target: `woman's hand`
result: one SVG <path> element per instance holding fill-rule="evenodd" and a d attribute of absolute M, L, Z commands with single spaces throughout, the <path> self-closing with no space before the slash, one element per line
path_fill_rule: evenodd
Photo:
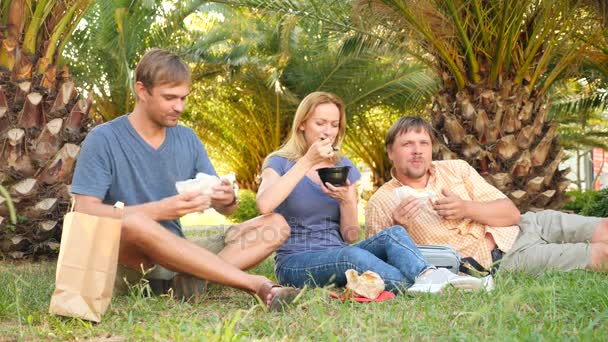
<path fill-rule="evenodd" d="M 349 180 L 347 180 L 346 185 L 337 187 L 327 182 L 322 185 L 321 188 L 322 192 L 335 199 L 342 205 L 351 204 L 356 204 L 357 199 L 356 188 L 354 184 L 351 184 Z"/>
<path fill-rule="evenodd" d="M 332 144 L 332 139 L 323 139 L 312 144 L 308 149 L 306 153 L 303 158 L 307 159 L 311 166 L 318 164 L 324 161 L 329 161 L 335 154 Z"/>

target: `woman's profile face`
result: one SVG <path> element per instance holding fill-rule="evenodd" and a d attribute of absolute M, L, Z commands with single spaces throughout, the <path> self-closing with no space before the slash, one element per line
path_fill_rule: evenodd
<path fill-rule="evenodd" d="M 324 103 L 318 105 L 306 120 L 300 125 L 299 129 L 303 132 L 307 147 L 320 140 L 331 139 L 334 145 L 339 131 L 340 119 L 340 112 L 338 107 L 332 103 Z"/>

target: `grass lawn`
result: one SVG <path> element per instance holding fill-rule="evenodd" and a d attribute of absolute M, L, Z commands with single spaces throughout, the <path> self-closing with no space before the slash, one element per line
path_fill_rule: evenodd
<path fill-rule="evenodd" d="M 327 289 L 308 290 L 293 308 L 284 313 L 265 313 L 252 297 L 232 289 L 213 287 L 204 301 L 198 304 L 183 303 L 164 297 L 142 297 L 141 286 L 134 287 L 129 295 L 115 297 L 101 324 L 48 315 L 49 300 L 54 286 L 55 261 L 31 263 L 0 262 L 0 340 L 59 340 L 92 339 L 105 341 L 140 340 L 333 340 L 517 340 L 605 340 L 608 335 L 608 275 L 579 271 L 566 274 L 551 273 L 538 277 L 515 274 L 497 274 L 496 289 L 491 293 L 471 293 L 451 291 L 440 295 L 400 296 L 382 303 L 365 304 L 342 302 L 329 298 Z M 268 259 L 251 272 L 273 277 L 273 261 Z"/>

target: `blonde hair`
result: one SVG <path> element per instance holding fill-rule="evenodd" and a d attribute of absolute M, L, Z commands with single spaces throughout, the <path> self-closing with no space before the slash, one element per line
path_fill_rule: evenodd
<path fill-rule="evenodd" d="M 297 161 L 306 154 L 308 147 L 305 141 L 303 132 L 299 128 L 311 115 L 319 104 L 333 103 L 339 110 L 340 114 L 338 134 L 334 143 L 334 147 L 342 144 L 346 131 L 346 115 L 344 102 L 336 95 L 326 92 L 313 92 L 306 96 L 300 103 L 296 111 L 289 136 L 285 143 L 277 150 L 272 153 L 265 159 L 264 164 L 273 156 L 278 156 L 286 158 L 292 161 Z M 341 156 L 337 152 L 334 157 L 335 163 L 341 159 Z"/>

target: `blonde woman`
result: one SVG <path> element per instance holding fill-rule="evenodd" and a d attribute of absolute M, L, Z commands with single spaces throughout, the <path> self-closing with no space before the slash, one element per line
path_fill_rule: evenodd
<path fill-rule="evenodd" d="M 359 224 L 357 218 L 357 198 L 355 184 L 360 177 L 360 173 L 351 161 L 338 152 L 346 131 L 346 118 L 344 104 L 337 96 L 324 92 L 314 92 L 304 98 L 297 109 L 290 136 L 282 147 L 268 156 L 263 167 L 262 180 L 257 196 L 257 205 L 262 214 L 274 212 L 283 215 L 290 227 L 290 237 L 276 252 L 275 274 L 280 283 L 301 287 L 305 285 L 320 286 L 332 284 L 343 287 L 346 283 L 345 271 L 352 268 L 361 273 L 370 270 L 379 274 L 385 282 L 389 291 L 398 292 L 416 284 L 410 291 L 439 292 L 449 285 L 464 288 L 481 288 L 481 281 L 475 278 L 455 275 L 444 269 L 437 270 L 424 259 L 415 245 L 402 227 L 397 226 L 384 230 L 366 240 L 353 245 L 359 234 Z M 317 172 L 320 167 L 349 166 L 350 172 L 345 186 L 334 186 L 328 183 L 322 184 Z"/>

